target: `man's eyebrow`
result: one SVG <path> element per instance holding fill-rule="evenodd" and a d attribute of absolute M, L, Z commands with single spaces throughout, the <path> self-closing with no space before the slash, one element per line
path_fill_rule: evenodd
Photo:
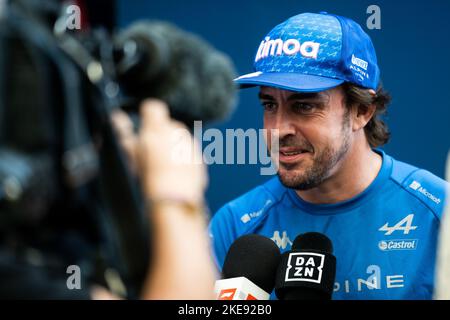
<path fill-rule="evenodd" d="M 258 94 L 259 99 L 262 100 L 267 100 L 274 101 L 275 99 L 274 97 L 268 94 L 264 94 L 260 92 Z"/>

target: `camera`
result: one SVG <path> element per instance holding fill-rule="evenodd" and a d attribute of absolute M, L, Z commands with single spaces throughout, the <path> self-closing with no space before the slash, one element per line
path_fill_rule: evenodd
<path fill-rule="evenodd" d="M 225 118 L 235 105 L 234 68 L 229 58 L 198 37 L 166 22 L 156 21 L 139 21 L 119 33 L 99 25 L 79 30 L 67 29 L 67 8 L 71 5 L 57 1 L 13 0 L 5 3 L 0 16 L 0 261 L 12 265 L 18 263 L 31 272 L 41 272 L 46 276 L 54 269 L 52 277 L 64 287 L 67 265 L 80 265 L 84 283 L 97 283 L 121 291 L 116 293 L 132 298 L 138 296 L 151 259 L 151 241 L 152 227 L 146 213 L 145 201 L 140 191 L 138 179 L 131 174 L 110 122 L 110 113 L 116 109 L 122 109 L 129 113 L 139 128 L 138 107 L 141 101 L 149 97 L 161 99 L 169 105 L 171 116 L 191 128 L 194 120 L 212 121 Z"/>

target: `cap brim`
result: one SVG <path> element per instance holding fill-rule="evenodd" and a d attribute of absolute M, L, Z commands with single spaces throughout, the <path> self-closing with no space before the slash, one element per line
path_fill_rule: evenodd
<path fill-rule="evenodd" d="M 264 86 L 275 87 L 286 90 L 302 92 L 318 92 L 333 88 L 345 82 L 344 80 L 320 76 L 295 73 L 267 73 L 255 72 L 253 73 L 247 74 L 234 79 L 234 82 L 238 84 L 240 88 L 247 88 L 257 86 Z"/>

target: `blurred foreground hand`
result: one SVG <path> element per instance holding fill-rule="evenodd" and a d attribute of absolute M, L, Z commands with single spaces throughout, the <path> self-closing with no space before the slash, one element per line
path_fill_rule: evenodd
<path fill-rule="evenodd" d="M 197 143 L 184 125 L 170 118 L 168 108 L 162 101 L 150 99 L 143 102 L 141 106 L 141 126 L 138 134 L 134 133 L 131 120 L 126 113 L 117 110 L 112 116 L 112 122 L 121 144 L 128 158 L 131 170 L 139 177 L 143 193 L 149 203 L 149 217 L 152 221 L 153 231 L 152 235 L 153 255 L 152 260 L 142 294 L 142 299 L 214 299 L 213 291 L 216 274 L 211 252 L 204 210 L 204 193 L 207 183 L 206 169 L 201 160 L 201 151 Z M 108 294 L 98 289 L 92 290 L 94 299 L 108 298 Z"/>

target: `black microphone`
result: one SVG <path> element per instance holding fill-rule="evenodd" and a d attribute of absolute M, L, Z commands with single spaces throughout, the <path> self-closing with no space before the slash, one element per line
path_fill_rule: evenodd
<path fill-rule="evenodd" d="M 118 76 L 122 87 L 128 95 L 141 98 L 152 97 L 165 101 L 169 106 L 171 117 L 183 122 L 191 129 L 195 120 L 210 121 L 222 120 L 232 112 L 237 102 L 236 89 L 233 80 L 236 75 L 235 67 L 230 58 L 224 53 L 214 48 L 208 43 L 198 36 L 183 30 L 168 22 L 156 21 L 139 21 L 134 23 L 119 34 L 115 40 Z"/>
<path fill-rule="evenodd" d="M 216 289 L 217 299 L 222 300 L 268 300 L 275 285 L 275 277 L 277 269 L 280 262 L 280 250 L 273 241 L 266 237 L 255 234 L 248 234 L 240 237 L 233 242 L 226 256 L 222 270 L 223 280 L 216 281 Z"/>
<path fill-rule="evenodd" d="M 275 290 L 277 297 L 281 300 L 331 300 L 333 290 L 336 271 L 336 259 L 333 254 L 333 247 L 329 238 L 322 234 L 317 232 L 311 232 L 298 235 L 292 246 L 292 250 L 284 253 L 281 257 L 281 261 L 277 270 Z"/>

